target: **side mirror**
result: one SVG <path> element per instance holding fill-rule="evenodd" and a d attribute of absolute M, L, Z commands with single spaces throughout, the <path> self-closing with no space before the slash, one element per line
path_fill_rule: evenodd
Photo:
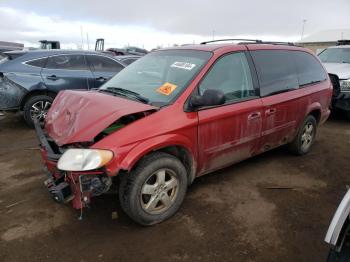
<path fill-rule="evenodd" d="M 210 106 L 221 105 L 225 103 L 225 97 L 224 93 L 220 90 L 214 89 L 208 89 L 206 90 L 205 90 L 202 96 L 198 95 L 194 96 L 191 97 L 190 104 L 193 108 L 196 108 L 206 106 Z"/>

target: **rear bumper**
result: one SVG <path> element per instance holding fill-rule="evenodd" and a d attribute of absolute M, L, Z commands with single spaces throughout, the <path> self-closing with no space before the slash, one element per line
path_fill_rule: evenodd
<path fill-rule="evenodd" d="M 326 122 L 330 115 L 331 112 L 328 108 L 327 110 L 323 112 L 320 120 L 320 124 L 324 124 Z"/>
<path fill-rule="evenodd" d="M 3 78 L 1 79 L 0 77 L 0 110 L 12 111 L 13 110 L 18 110 L 20 106 L 20 102 L 27 92 L 25 89 L 18 86 L 14 84 Z"/>

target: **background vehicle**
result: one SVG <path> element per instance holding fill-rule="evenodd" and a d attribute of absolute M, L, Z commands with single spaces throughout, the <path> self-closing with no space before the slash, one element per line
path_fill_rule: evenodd
<path fill-rule="evenodd" d="M 350 261 L 350 222 L 349 218 L 350 212 L 350 189 L 348 191 L 342 200 L 335 213 L 328 230 L 324 241 L 331 245 L 331 249 L 327 261 L 330 262 L 346 262 Z"/>
<path fill-rule="evenodd" d="M 9 51 L 18 50 L 22 50 L 24 48 L 24 44 L 20 43 L 9 42 L 1 41 L 0 42 L 0 53 L 6 52 Z"/>
<path fill-rule="evenodd" d="M 42 40 L 38 41 L 40 42 L 40 49 L 44 49 L 48 50 L 55 49 L 60 49 L 60 42 L 58 41 Z"/>
<path fill-rule="evenodd" d="M 323 63 L 329 74 L 333 85 L 333 90 L 332 107 L 345 111 L 348 118 L 350 121 L 350 45 L 343 45 L 342 43 L 349 44 L 348 41 L 342 41 L 341 44 L 337 46 L 327 48 L 319 54 L 319 58 Z"/>
<path fill-rule="evenodd" d="M 196 177 L 212 172 L 282 145 L 287 144 L 290 151 L 299 156 L 309 152 L 315 139 L 318 126 L 328 118 L 332 92 L 332 86 L 327 73 L 317 58 L 308 50 L 288 45 L 265 44 L 260 41 L 245 42 L 240 44 L 211 45 L 206 43 L 155 51 L 128 66 L 99 89 L 87 92 L 69 90 L 60 92 L 47 117 L 44 130 L 37 124 L 36 128 L 42 148 L 42 156 L 47 165 L 49 178 L 46 184 L 53 197 L 62 202 L 72 199 L 73 207 L 80 209 L 89 203 L 92 197 L 108 191 L 113 182 L 112 177 L 118 176 L 120 180 L 119 199 L 123 210 L 138 223 L 145 225 L 158 223 L 172 216 L 179 208 L 184 198 L 188 186 Z"/>
<path fill-rule="evenodd" d="M 112 57 L 95 52 L 83 51 L 75 51 L 53 50 L 48 51 L 40 50 L 35 51 L 15 51 L 5 53 L 9 57 L 0 64 L 0 110 L 24 110 L 24 118 L 29 125 L 32 125 L 32 119 L 35 118 L 41 120 L 45 118 L 48 110 L 55 96 L 60 90 L 69 89 L 89 89 L 98 88 L 109 79 L 125 67 L 122 63 Z"/>
<path fill-rule="evenodd" d="M 115 56 L 115 60 L 116 59 L 127 66 L 128 65 L 129 65 L 134 62 L 140 58 L 141 58 L 141 56 L 131 55 L 124 55 L 120 56 Z"/>
<path fill-rule="evenodd" d="M 95 51 L 102 52 L 111 53 L 115 56 L 123 56 L 127 55 L 142 56 L 148 54 L 146 53 L 150 53 L 145 49 L 136 47 L 129 46 L 125 48 L 109 48 L 105 50 L 104 48 L 104 44 L 105 40 L 102 38 L 98 38 L 100 39 L 96 39 L 95 46 Z"/>
<path fill-rule="evenodd" d="M 142 56 L 147 54 L 149 52 L 146 50 L 141 48 L 135 47 L 128 47 L 124 48 L 109 48 L 105 50 L 108 51 L 113 52 L 116 56 L 121 55 L 133 55 Z"/>

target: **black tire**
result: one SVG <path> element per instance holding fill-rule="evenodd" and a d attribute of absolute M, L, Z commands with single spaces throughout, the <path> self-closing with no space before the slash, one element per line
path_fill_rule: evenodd
<path fill-rule="evenodd" d="M 28 126 L 32 127 L 34 126 L 33 121 L 33 119 L 31 113 L 32 106 L 41 101 L 44 103 L 50 103 L 50 105 L 51 105 L 54 99 L 50 96 L 44 95 L 39 95 L 31 97 L 25 102 L 23 110 L 24 119 L 28 125 Z M 39 119 L 40 122 L 43 122 L 46 115 Z M 48 109 L 47 107 L 46 114 Z"/>
<path fill-rule="evenodd" d="M 294 154 L 297 155 L 304 155 L 308 153 L 311 149 L 312 145 L 314 142 L 316 137 L 317 129 L 317 122 L 314 116 L 310 115 L 308 115 L 301 126 L 297 134 L 294 139 L 288 146 L 289 151 Z M 308 142 L 308 146 L 304 145 L 303 142 L 305 140 L 303 136 L 305 131 L 305 128 L 310 126 L 311 124 L 313 129 L 311 136 L 311 140 L 309 144 Z"/>
<path fill-rule="evenodd" d="M 175 214 L 180 207 L 182 203 L 187 190 L 187 173 L 185 168 L 179 159 L 169 154 L 161 152 L 155 152 L 143 158 L 131 172 L 123 177 L 120 185 L 119 194 L 119 198 L 122 208 L 130 218 L 131 218 L 136 222 L 142 225 L 151 225 L 159 223 L 169 218 Z M 157 214 L 148 213 L 143 206 L 143 198 L 145 195 L 141 193 L 145 184 L 156 175 L 157 171 L 165 169 L 172 173 L 172 177 L 177 179 L 176 194 L 172 203 L 163 211 Z"/>

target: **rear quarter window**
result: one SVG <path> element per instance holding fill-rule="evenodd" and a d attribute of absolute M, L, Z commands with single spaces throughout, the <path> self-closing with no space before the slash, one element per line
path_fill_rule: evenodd
<path fill-rule="evenodd" d="M 47 57 L 43 58 L 42 58 L 29 61 L 25 62 L 25 64 L 36 67 L 40 67 L 41 68 L 45 66 L 47 59 Z"/>
<path fill-rule="evenodd" d="M 114 60 L 107 57 L 95 55 L 89 55 L 88 54 L 87 59 L 93 71 L 100 72 L 114 72 L 116 73 L 120 71 L 124 68 L 120 63 Z"/>
<path fill-rule="evenodd" d="M 259 79 L 260 87 L 260 92 L 261 96 L 266 96 L 271 95 L 293 89 L 297 89 L 299 85 L 296 67 L 291 57 L 290 51 L 282 50 L 260 50 L 256 51 L 252 51 L 251 54 L 253 58 L 257 71 Z"/>
<path fill-rule="evenodd" d="M 318 82 L 323 81 L 327 79 L 327 74 L 322 66 L 318 60 L 312 55 L 306 52 L 299 51 L 295 51 L 293 56 L 297 68 L 299 83 L 300 86 L 302 86 Z"/>

